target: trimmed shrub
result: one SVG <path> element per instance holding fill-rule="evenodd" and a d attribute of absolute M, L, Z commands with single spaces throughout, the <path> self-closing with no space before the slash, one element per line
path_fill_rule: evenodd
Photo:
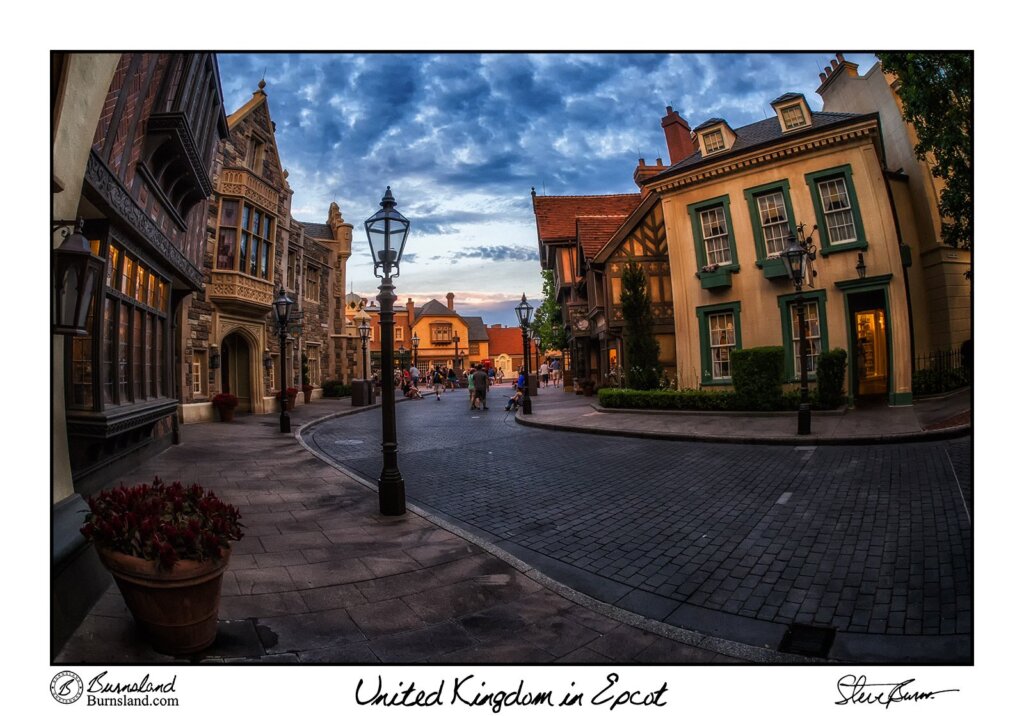
<path fill-rule="evenodd" d="M 733 387 L 740 401 L 746 408 L 756 410 L 769 410 L 778 404 L 782 396 L 782 387 L 784 376 L 784 349 L 780 346 L 764 346 L 745 349 L 732 350 L 730 357 Z"/>
<path fill-rule="evenodd" d="M 835 408 L 842 404 L 845 391 L 845 377 L 847 362 L 847 354 L 845 350 L 838 348 L 819 355 L 816 373 L 817 391 L 820 398 L 821 406 L 825 408 Z"/>
<path fill-rule="evenodd" d="M 352 388 L 351 384 L 346 384 L 341 381 L 335 380 L 326 380 L 323 385 L 323 396 L 331 398 L 347 397 L 352 395 Z"/>
<path fill-rule="evenodd" d="M 912 378 L 912 388 L 914 395 L 924 395 L 944 393 L 967 385 L 967 380 L 962 369 L 923 369 L 914 372 Z"/>

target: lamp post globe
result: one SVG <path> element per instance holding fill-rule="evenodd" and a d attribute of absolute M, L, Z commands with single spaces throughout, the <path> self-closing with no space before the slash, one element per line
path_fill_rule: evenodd
<path fill-rule="evenodd" d="M 413 351 L 412 360 L 413 365 L 417 365 L 417 354 L 418 346 L 420 342 L 418 335 L 414 332 L 411 342 L 413 347 Z"/>
<path fill-rule="evenodd" d="M 287 411 L 288 394 L 286 356 L 286 345 L 288 326 L 294 302 L 286 293 L 282 285 L 272 305 L 277 320 L 280 345 L 281 369 L 280 401 L 281 405 L 280 420 L 280 433 L 290 433 L 290 417 Z"/>
<path fill-rule="evenodd" d="M 369 360 L 367 352 L 367 346 L 371 331 L 371 327 L 368 322 L 367 318 L 363 317 L 359 326 L 358 330 L 362 343 L 364 362 L 364 380 L 368 380 L 368 368 Z"/>
<path fill-rule="evenodd" d="M 528 303 L 524 291 L 521 301 L 515 308 L 516 315 L 522 332 L 525 377 L 526 383 L 523 398 L 522 411 L 524 415 L 532 414 L 532 402 L 530 399 L 529 380 L 530 372 L 530 342 L 528 333 L 530 322 L 533 312 L 533 307 Z"/>
<path fill-rule="evenodd" d="M 806 333 L 805 308 L 802 290 L 805 278 L 806 262 L 809 252 L 805 242 L 799 242 L 790 231 L 786 238 L 786 245 L 780 255 L 797 294 L 796 303 L 800 360 L 800 403 L 798 409 L 798 435 L 807 435 L 811 433 L 811 411 L 808 387 L 808 343 Z"/>
<path fill-rule="evenodd" d="M 396 203 L 389 185 L 380 203 L 381 209 L 364 223 L 374 267 L 374 275 L 381 279 L 378 297 L 380 309 L 382 371 L 391 370 L 394 364 L 394 305 L 396 298 L 392 279 L 399 276 L 400 265 L 410 228 L 410 222 L 395 209 Z M 394 386 L 390 375 L 382 375 L 382 444 L 383 466 L 378 485 L 380 513 L 386 515 L 400 515 L 405 513 L 405 486 L 397 461 L 397 437 Z"/>

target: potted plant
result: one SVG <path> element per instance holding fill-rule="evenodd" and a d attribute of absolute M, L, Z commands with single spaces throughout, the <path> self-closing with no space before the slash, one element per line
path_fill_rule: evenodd
<path fill-rule="evenodd" d="M 212 398 L 212 404 L 218 410 L 222 422 L 232 422 L 234 411 L 239 404 L 239 400 L 235 395 L 228 393 L 219 393 Z"/>
<path fill-rule="evenodd" d="M 287 398 L 287 410 L 294 410 L 298 389 L 294 387 L 290 387 L 285 391 Z M 274 396 L 279 400 L 283 399 L 280 391 Z"/>
<path fill-rule="evenodd" d="M 306 404 L 310 403 L 313 387 L 309 382 L 309 369 L 308 365 L 309 361 L 307 354 L 303 353 L 301 357 L 301 369 L 302 391 L 304 395 L 304 403 Z"/>
<path fill-rule="evenodd" d="M 119 487 L 104 491 L 88 500 L 90 511 L 81 530 L 82 534 L 95 545 L 100 560 L 111 573 L 133 617 L 158 652 L 174 655 L 194 653 L 208 647 L 216 637 L 222 578 L 230 557 L 231 542 L 242 538 L 239 511 L 196 483 L 187 487 L 178 482 L 167 484 L 155 477 L 153 483 Z"/>

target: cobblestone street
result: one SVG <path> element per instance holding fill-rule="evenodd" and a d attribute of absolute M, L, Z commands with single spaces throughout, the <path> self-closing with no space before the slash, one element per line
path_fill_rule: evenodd
<path fill-rule="evenodd" d="M 410 500 L 500 547 L 575 589 L 648 618 L 752 644 L 776 648 L 788 625 L 798 623 L 837 628 L 836 654 L 931 648 L 941 640 L 958 658 L 967 657 L 971 624 L 970 439 L 871 446 L 754 446 L 674 442 L 552 432 L 521 427 L 501 409 L 506 391 L 495 390 L 489 411 L 470 412 L 463 392 L 398 405 L 399 460 Z M 380 470 L 379 413 L 372 411 L 322 423 L 306 433 L 307 442 L 353 472 L 375 483 Z"/>

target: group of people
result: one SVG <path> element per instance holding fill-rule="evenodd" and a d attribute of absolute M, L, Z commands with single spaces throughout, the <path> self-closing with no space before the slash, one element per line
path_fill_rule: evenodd
<path fill-rule="evenodd" d="M 471 410 L 488 410 L 487 395 L 491 386 L 503 383 L 505 375 L 502 369 L 475 363 L 463 374 L 469 390 Z M 460 382 L 454 367 L 432 365 L 422 381 L 434 395 L 437 401 L 445 392 L 458 390 Z M 408 368 L 396 368 L 394 374 L 395 385 L 401 389 L 403 395 L 409 399 L 424 399 L 424 391 L 421 387 L 421 375 L 417 366 L 413 365 Z M 542 387 L 559 386 L 561 382 L 561 365 L 557 358 L 548 358 L 538 368 L 539 382 Z M 515 390 L 508 400 L 504 410 L 511 411 L 521 406 L 527 383 L 526 371 L 521 366 L 515 384 Z M 375 372 L 373 378 L 375 386 L 379 386 L 379 374 Z"/>

